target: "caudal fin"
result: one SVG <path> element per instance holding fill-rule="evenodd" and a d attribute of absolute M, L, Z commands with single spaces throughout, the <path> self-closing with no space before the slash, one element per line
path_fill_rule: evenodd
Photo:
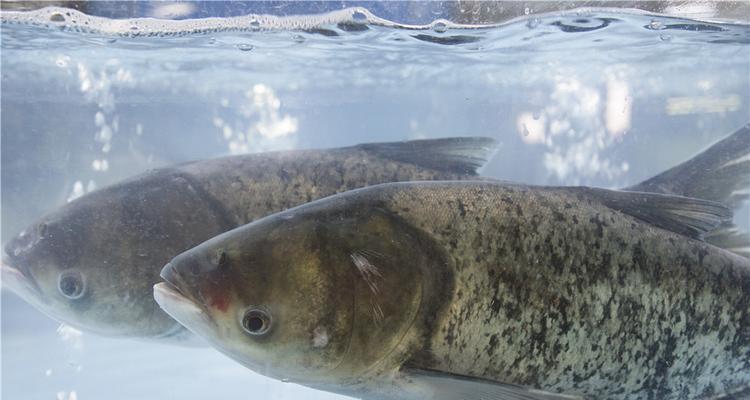
<path fill-rule="evenodd" d="M 477 169 L 485 165 L 496 149 L 498 144 L 494 139 L 486 137 L 455 137 L 448 138 L 417 140 L 398 142 L 373 143 L 361 144 L 354 147 L 392 160 L 409 163 L 436 170 L 473 175 L 477 175 Z"/>
<path fill-rule="evenodd" d="M 636 185 L 623 189 L 629 191 L 669 194 L 715 201 L 736 209 L 750 197 L 750 123 L 687 161 Z M 750 255 L 750 239 L 746 233 L 740 231 L 730 222 L 726 222 L 704 236 L 705 241 L 745 256 Z"/>

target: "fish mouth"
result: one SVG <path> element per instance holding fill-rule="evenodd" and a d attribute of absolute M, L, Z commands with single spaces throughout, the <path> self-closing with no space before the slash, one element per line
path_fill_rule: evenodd
<path fill-rule="evenodd" d="M 179 277 L 174 272 L 170 264 L 166 264 L 161 273 L 161 276 L 164 281 L 154 285 L 153 290 L 154 299 L 163 310 L 183 326 L 200 336 L 206 337 L 210 331 L 214 330 L 218 326 L 210 314 L 201 303 L 196 301 L 180 289 L 180 282 Z"/>
<path fill-rule="evenodd" d="M 0 261 L 0 278 L 3 287 L 6 287 L 21 297 L 28 302 L 33 303 L 38 303 L 43 298 L 41 289 L 38 285 L 36 281 L 25 269 L 16 267 L 8 263 L 7 257 L 4 253 Z"/>

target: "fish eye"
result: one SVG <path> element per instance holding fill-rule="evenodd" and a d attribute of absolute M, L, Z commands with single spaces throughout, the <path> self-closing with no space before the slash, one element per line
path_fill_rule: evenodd
<path fill-rule="evenodd" d="M 65 297 L 72 300 L 82 297 L 85 287 L 82 275 L 76 271 L 67 271 L 60 274 L 58 281 L 58 291 Z"/>
<path fill-rule="evenodd" d="M 248 334 L 256 336 L 264 335 L 270 330 L 271 324 L 271 316 L 264 310 L 256 308 L 249 308 L 244 314 L 242 318 L 241 324 L 243 328 Z"/>

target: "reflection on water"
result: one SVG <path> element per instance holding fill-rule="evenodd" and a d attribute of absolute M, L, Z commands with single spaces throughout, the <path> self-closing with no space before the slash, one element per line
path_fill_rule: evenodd
<path fill-rule="evenodd" d="M 272 18 L 216 20 L 206 29 L 184 31 L 184 25 L 124 21 L 103 25 L 105 34 L 77 33 L 103 21 L 75 14 L 75 23 L 62 11 L 43 11 L 48 26 L 67 25 L 69 31 L 12 23 L 2 24 L 2 235 L 6 239 L 40 215 L 86 193 L 146 169 L 194 159 L 282 149 L 336 147 L 358 143 L 464 135 L 494 137 L 502 146 L 482 173 L 490 177 L 537 184 L 624 187 L 681 162 L 750 120 L 750 26 L 593 10 L 563 14 L 536 15 L 548 9 L 540 3 L 519 20 L 495 27 L 462 27 L 436 18 L 453 15 L 455 23 L 497 23 L 509 19 L 490 9 L 475 10 L 475 3 L 446 16 L 415 12 L 401 22 L 426 25 L 401 27 L 379 18 L 384 6 L 341 12 L 287 26 Z M 58 325 L 3 291 L 2 394 L 6 399 L 172 398 L 235 397 L 248 391 L 263 398 L 285 399 L 308 395 L 327 400 L 335 396 L 261 378 L 211 351 L 101 338 Z M 161 18 L 182 18 L 207 12 L 203 3 L 173 3 L 147 9 L 148 15 Z M 727 12 L 727 2 L 712 8 L 707 4 L 676 10 L 698 18 Z M 131 9 L 99 7 L 99 15 L 145 12 L 129 2 Z M 747 205 L 734 218 L 739 225 L 748 229 Z"/>

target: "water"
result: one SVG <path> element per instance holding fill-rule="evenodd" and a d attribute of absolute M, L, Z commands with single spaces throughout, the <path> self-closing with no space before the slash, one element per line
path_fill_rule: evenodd
<path fill-rule="evenodd" d="M 482 172 L 486 176 L 534 184 L 621 187 L 640 181 L 684 160 L 750 121 L 750 26 L 603 9 L 537 14 L 532 10 L 516 20 L 492 26 L 468 27 L 449 22 L 462 15 L 405 14 L 402 20 L 415 25 L 402 26 L 377 17 L 377 7 L 346 10 L 311 18 L 242 17 L 181 22 L 101 20 L 64 10 L 44 10 L 34 14 L 3 13 L 2 34 L 2 235 L 6 239 L 37 217 L 78 196 L 144 170 L 188 160 L 259 151 L 335 147 L 364 142 L 475 135 L 495 137 L 502 146 Z M 97 337 L 62 327 L 4 290 L 2 300 L 2 399 L 263 398 L 341 398 L 258 376 L 210 349 L 189 349 Z M 737 223 L 747 229 L 750 218 L 747 205 L 734 216 Z"/>

